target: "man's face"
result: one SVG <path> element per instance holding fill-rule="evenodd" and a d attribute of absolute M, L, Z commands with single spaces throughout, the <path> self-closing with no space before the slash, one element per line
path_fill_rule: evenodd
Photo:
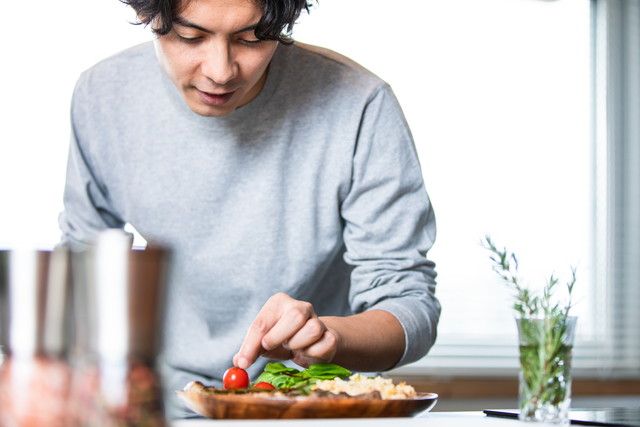
<path fill-rule="evenodd" d="M 277 41 L 257 40 L 254 30 L 262 15 L 262 11 L 254 0 L 190 0 L 186 8 L 176 19 L 172 31 L 156 40 L 156 50 L 161 66 L 179 90 L 188 106 L 196 113 L 205 116 L 218 117 L 223 116 L 248 103 L 258 95 L 264 84 L 268 65 L 277 47 Z"/>

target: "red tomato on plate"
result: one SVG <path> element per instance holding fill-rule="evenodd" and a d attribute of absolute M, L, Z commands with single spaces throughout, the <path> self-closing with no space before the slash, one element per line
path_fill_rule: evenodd
<path fill-rule="evenodd" d="M 255 384 L 253 388 L 256 389 L 275 390 L 275 387 L 271 384 L 267 382 L 257 382 L 259 383 Z"/>
<path fill-rule="evenodd" d="M 223 385 L 225 389 L 230 390 L 246 389 L 249 385 L 249 377 L 246 371 L 240 368 L 236 367 L 232 367 L 225 372 L 223 376 Z"/>

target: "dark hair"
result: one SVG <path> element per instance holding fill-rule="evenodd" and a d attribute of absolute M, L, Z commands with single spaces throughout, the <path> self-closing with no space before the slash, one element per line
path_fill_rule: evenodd
<path fill-rule="evenodd" d="M 312 4 L 305 0 L 253 0 L 263 8 L 263 14 L 257 25 L 255 32 L 256 37 L 265 40 L 276 40 L 284 44 L 294 43 L 290 35 L 294 25 L 303 10 L 308 11 Z M 165 35 L 171 31 L 175 19 L 188 4 L 189 0 L 119 0 L 134 9 L 140 21 L 135 23 L 146 25 L 154 23 L 153 32 L 159 35 Z"/>

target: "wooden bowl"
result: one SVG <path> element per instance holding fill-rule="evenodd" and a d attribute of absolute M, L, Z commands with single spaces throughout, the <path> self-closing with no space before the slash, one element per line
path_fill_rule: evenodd
<path fill-rule="evenodd" d="M 424 411 L 430 410 L 436 404 L 438 395 L 434 393 L 418 393 L 417 397 L 412 399 L 390 400 L 350 397 L 346 398 L 307 396 L 288 397 L 274 395 L 268 392 L 244 394 L 219 394 L 188 391 L 176 391 L 179 398 L 192 410 L 205 417 L 216 419 L 284 419 L 307 418 L 361 418 L 384 417 L 410 417 Z"/>

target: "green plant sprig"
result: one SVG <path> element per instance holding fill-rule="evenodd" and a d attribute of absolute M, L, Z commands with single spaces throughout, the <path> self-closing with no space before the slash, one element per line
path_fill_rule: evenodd
<path fill-rule="evenodd" d="M 572 306 L 571 297 L 577 277 L 577 270 L 573 266 L 571 269 L 571 278 L 566 284 L 569 300 L 564 306 L 557 302 L 553 303 L 553 296 L 560 281 L 555 274 L 551 274 L 544 287 L 542 295 L 533 295 L 531 291 L 523 285 L 518 273 L 518 261 L 515 253 L 509 251 L 505 248 L 500 250 L 488 235 L 482 242 L 483 247 L 489 250 L 491 254 L 490 258 L 493 262 L 493 271 L 495 271 L 504 283 L 514 288 L 515 294 L 515 300 L 513 308 L 523 317 L 551 317 L 563 314 L 568 317 L 569 310 Z"/>
<path fill-rule="evenodd" d="M 546 283 L 541 295 L 534 295 L 523 285 L 518 273 L 518 261 L 516 255 L 506 249 L 499 249 L 487 235 L 482 243 L 484 247 L 490 251 L 494 270 L 504 282 L 515 290 L 515 301 L 513 307 L 520 316 L 519 324 L 520 344 L 520 361 L 523 381 L 520 388 L 522 398 L 520 402 L 521 415 L 528 419 L 535 418 L 536 411 L 547 403 L 557 405 L 565 400 L 568 390 L 567 381 L 569 381 L 572 349 L 572 344 L 568 339 L 568 331 L 569 325 L 568 316 L 571 305 L 571 296 L 576 280 L 576 268 L 571 269 L 572 276 L 566 285 L 570 300 L 565 306 L 552 300 L 560 281 L 553 273 Z"/>

